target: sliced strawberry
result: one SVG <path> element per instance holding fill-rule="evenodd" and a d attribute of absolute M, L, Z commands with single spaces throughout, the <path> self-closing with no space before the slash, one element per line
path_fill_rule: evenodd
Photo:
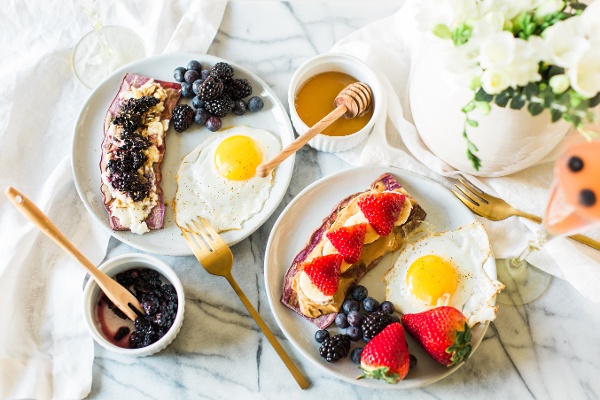
<path fill-rule="evenodd" d="M 324 294 L 328 296 L 334 295 L 338 289 L 341 264 L 344 258 L 339 254 L 331 254 L 329 255 L 317 257 L 303 264 L 302 268 L 309 277 L 312 283 Z"/>
<path fill-rule="evenodd" d="M 405 314 L 402 318 L 402 323 L 407 331 L 424 349 L 434 360 L 441 364 L 448 366 L 454 365 L 468 358 L 472 350 L 471 339 L 471 331 L 466 318 L 458 309 L 448 306 L 443 306 L 415 314 Z"/>
<path fill-rule="evenodd" d="M 360 258 L 366 232 L 367 224 L 365 223 L 348 226 L 343 226 L 333 231 L 328 232 L 326 235 L 332 244 L 348 264 L 355 264 Z"/>
<path fill-rule="evenodd" d="M 410 357 L 407 346 L 402 325 L 398 322 L 394 322 L 385 328 L 368 342 L 362 351 L 360 368 L 365 372 L 356 379 L 368 378 L 383 379 L 389 383 L 396 383 L 407 375 L 410 365 Z"/>
<path fill-rule="evenodd" d="M 400 214 L 405 200 L 405 196 L 396 192 L 382 192 L 378 193 L 368 194 L 361 197 L 358 201 L 358 205 L 375 232 L 381 236 L 386 236 L 390 234 Z"/>

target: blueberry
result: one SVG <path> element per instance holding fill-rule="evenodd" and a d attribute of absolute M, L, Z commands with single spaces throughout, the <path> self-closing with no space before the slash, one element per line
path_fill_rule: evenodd
<path fill-rule="evenodd" d="M 342 305 L 342 309 L 345 314 L 349 314 L 352 311 L 357 311 L 360 309 L 360 305 L 357 300 L 351 299 L 349 299 L 344 301 Z"/>
<path fill-rule="evenodd" d="M 596 202 L 596 198 L 595 194 L 592 190 L 588 189 L 582 189 L 579 194 L 579 202 L 584 206 L 589 207 L 593 206 Z"/>
<path fill-rule="evenodd" d="M 263 100 L 260 97 L 256 96 L 252 96 L 248 101 L 247 106 L 249 111 L 253 112 L 257 112 L 261 110 L 263 108 L 264 104 Z"/>
<path fill-rule="evenodd" d="M 204 81 L 200 79 L 198 79 L 194 81 L 192 85 L 193 92 L 197 95 L 199 94 L 199 89 L 202 84 Z"/>
<path fill-rule="evenodd" d="M 239 116 L 244 115 L 247 109 L 247 107 L 246 103 L 242 100 L 238 100 L 234 102 L 234 107 L 232 111 L 234 114 Z"/>
<path fill-rule="evenodd" d="M 363 314 L 356 310 L 353 310 L 348 313 L 347 318 L 349 325 L 354 326 L 361 326 L 362 323 L 364 318 Z"/>
<path fill-rule="evenodd" d="M 315 338 L 316 342 L 321 343 L 327 338 L 331 336 L 327 330 L 319 330 L 315 332 Z"/>
<path fill-rule="evenodd" d="M 201 79 L 204 80 L 209 76 L 210 76 L 211 70 L 209 69 L 203 69 L 201 72 Z"/>
<path fill-rule="evenodd" d="M 353 298 L 359 302 L 364 300 L 368 295 L 368 291 L 365 287 L 361 285 L 357 285 L 352 288 L 351 293 Z"/>
<path fill-rule="evenodd" d="M 380 308 L 383 312 L 390 314 L 393 314 L 395 309 L 394 310 L 394 305 L 389 301 L 385 301 L 381 303 Z"/>
<path fill-rule="evenodd" d="M 199 108 L 195 110 L 194 122 L 200 125 L 206 125 L 207 122 L 210 117 L 210 114 L 205 110 L 201 108 Z"/>
<path fill-rule="evenodd" d="M 417 364 L 417 357 L 412 354 L 409 355 L 410 361 L 409 369 L 410 369 L 414 368 Z"/>
<path fill-rule="evenodd" d="M 375 299 L 371 297 L 366 297 L 363 301 L 363 307 L 365 311 L 370 313 L 378 310 L 380 305 L 380 303 Z"/>
<path fill-rule="evenodd" d="M 179 67 L 175 69 L 173 74 L 174 78 L 177 82 L 184 82 L 184 75 L 186 71 L 186 68 L 183 67 Z"/>
<path fill-rule="evenodd" d="M 187 70 L 184 75 L 185 82 L 190 83 L 190 84 L 199 79 L 201 74 L 194 70 Z"/>
<path fill-rule="evenodd" d="M 584 166 L 583 160 L 579 157 L 575 156 L 572 156 L 568 161 L 568 167 L 570 171 L 574 172 L 578 172 L 582 170 Z"/>
<path fill-rule="evenodd" d="M 192 100 L 191 104 L 193 108 L 197 109 L 204 108 L 204 101 L 197 96 L 195 96 Z"/>
<path fill-rule="evenodd" d="M 186 98 L 190 98 L 194 97 L 194 93 L 192 89 L 192 84 L 186 82 L 182 82 L 184 83 L 181 83 L 181 95 Z"/>
<path fill-rule="evenodd" d="M 351 326 L 346 329 L 346 333 L 350 338 L 353 341 L 357 341 L 361 339 L 363 334 L 361 328 L 357 326 Z"/>
<path fill-rule="evenodd" d="M 194 70 L 200 73 L 202 69 L 201 63 L 200 62 L 196 60 L 193 60 L 189 62 L 187 66 L 187 70 Z"/>
<path fill-rule="evenodd" d="M 210 131 L 214 132 L 218 131 L 221 127 L 222 126 L 222 122 L 220 118 L 216 116 L 210 116 L 206 122 L 207 127 Z"/>
<path fill-rule="evenodd" d="M 349 326 L 346 315 L 342 313 L 338 313 L 335 319 L 335 325 L 341 328 L 346 328 Z"/>
<path fill-rule="evenodd" d="M 361 357 L 363 349 L 362 347 L 356 347 L 358 348 L 354 348 L 351 353 L 351 359 L 353 363 L 360 365 L 361 361 Z"/>

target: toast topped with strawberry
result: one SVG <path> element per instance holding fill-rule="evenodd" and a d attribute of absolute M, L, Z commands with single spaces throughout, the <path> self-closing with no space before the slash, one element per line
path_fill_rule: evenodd
<path fill-rule="evenodd" d="M 360 281 L 365 274 L 376 265 L 383 256 L 398 249 L 426 217 L 426 213 L 418 203 L 396 180 L 391 174 L 382 174 L 366 190 L 347 197 L 339 203 L 312 234 L 305 246 L 296 256 L 284 277 L 282 303 L 311 321 L 321 329 L 332 323 L 343 302 L 349 288 Z"/>
<path fill-rule="evenodd" d="M 161 166 L 165 150 L 165 136 L 168 129 L 172 111 L 180 98 L 180 85 L 176 83 L 166 82 L 135 74 L 126 74 L 106 114 L 100 164 L 101 176 L 101 191 L 104 205 L 108 213 L 111 228 L 118 231 L 129 230 L 139 235 L 153 229 L 163 228 L 164 210 L 161 186 Z"/>

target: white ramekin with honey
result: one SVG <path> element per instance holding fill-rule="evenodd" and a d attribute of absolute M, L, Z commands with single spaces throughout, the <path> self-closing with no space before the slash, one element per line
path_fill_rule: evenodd
<path fill-rule="evenodd" d="M 385 100 L 381 84 L 375 72 L 359 59 L 352 56 L 340 53 L 328 53 L 311 58 L 302 64 L 293 75 L 290 84 L 288 94 L 288 101 L 292 123 L 297 133 L 301 135 L 335 108 L 334 101 L 338 94 L 348 85 L 355 82 L 362 82 L 370 86 L 373 93 L 372 105 L 363 116 L 347 119 L 342 117 L 308 142 L 309 145 L 317 150 L 334 153 L 352 149 L 362 142 L 372 130 L 382 111 L 382 106 Z"/>

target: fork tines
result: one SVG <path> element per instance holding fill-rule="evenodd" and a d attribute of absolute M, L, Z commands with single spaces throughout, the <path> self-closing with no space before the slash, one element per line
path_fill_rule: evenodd
<path fill-rule="evenodd" d="M 456 184 L 454 185 L 464 196 L 457 192 L 453 190 L 451 191 L 464 202 L 470 202 L 478 206 L 482 203 L 488 204 L 489 202 L 482 196 L 484 193 L 483 191 L 469 181 L 461 174 L 459 179 L 457 179 L 462 186 Z"/>
<path fill-rule="evenodd" d="M 209 251 L 214 251 L 214 247 L 213 244 L 217 241 L 218 235 L 206 221 L 200 217 L 190 223 L 186 224 L 186 226 L 181 229 L 184 236 L 189 243 L 190 238 L 187 234 L 191 234 L 194 238 L 197 245 L 201 247 L 205 247 Z"/>

